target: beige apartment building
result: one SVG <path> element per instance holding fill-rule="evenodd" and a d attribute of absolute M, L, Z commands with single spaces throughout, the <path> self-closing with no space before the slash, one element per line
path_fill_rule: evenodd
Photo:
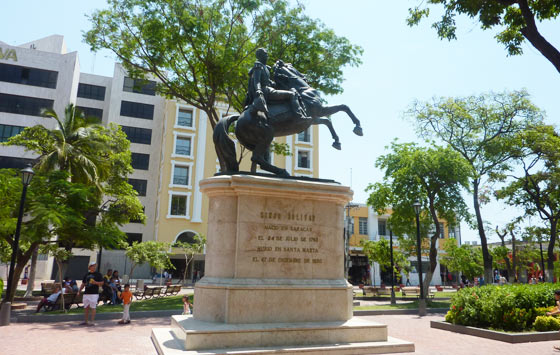
<path fill-rule="evenodd" d="M 81 73 L 78 52 L 67 53 L 63 36 L 54 35 L 17 46 L 12 46 L 0 41 L 0 141 L 4 141 L 29 126 L 40 124 L 53 128 L 55 123 L 39 115 L 43 108 L 52 108 L 61 116 L 67 103 L 74 103 L 88 115 L 98 117 L 103 124 L 115 123 L 121 126 L 131 143 L 133 173 L 129 176 L 129 182 L 135 189 L 145 209 L 146 223 L 129 223 L 121 229 L 127 233 L 129 242 L 155 240 L 170 243 L 180 240 L 189 240 L 195 234 L 206 234 L 208 202 L 199 190 L 198 181 L 212 176 L 220 170 L 212 139 L 212 128 L 205 113 L 180 101 L 162 98 L 155 93 L 155 81 L 139 82 L 127 76 L 126 71 L 116 63 L 112 77 Z M 292 156 L 272 156 L 272 163 L 297 176 L 319 177 L 318 127 L 314 126 L 298 135 L 278 138 L 277 142 L 288 143 Z M 19 147 L 0 147 L 0 168 L 23 168 L 37 157 Z M 101 250 L 101 271 L 111 268 L 119 270 L 122 276 L 130 270 L 130 262 L 121 250 Z M 89 261 L 98 257 L 98 251 L 74 250 L 74 257 L 69 268 L 69 276 L 76 278 L 81 277 Z M 53 272 L 53 261 L 43 254 L 40 258 L 40 278 L 50 279 Z M 149 278 L 154 271 L 145 265 L 135 269 L 134 277 Z M 177 269 L 172 272 L 178 276 L 184 266 L 184 259 L 179 255 L 172 257 Z M 204 272 L 204 255 L 198 255 L 192 268 Z M 242 170 L 249 170 L 250 156 L 246 155 L 241 164 Z M 226 104 L 215 107 L 224 115 L 229 112 Z"/>

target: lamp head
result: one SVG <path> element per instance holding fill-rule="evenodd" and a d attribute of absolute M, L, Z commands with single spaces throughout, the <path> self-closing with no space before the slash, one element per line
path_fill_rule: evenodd
<path fill-rule="evenodd" d="M 22 182 L 24 186 L 28 186 L 30 183 L 34 174 L 34 172 L 31 166 L 27 166 L 27 167 L 21 170 L 22 174 Z"/>
<path fill-rule="evenodd" d="M 417 198 L 413 204 L 414 209 L 417 216 L 420 213 L 421 205 L 420 201 Z"/>

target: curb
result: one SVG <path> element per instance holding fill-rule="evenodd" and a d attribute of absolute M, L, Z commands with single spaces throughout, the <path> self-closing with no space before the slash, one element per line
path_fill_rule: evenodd
<path fill-rule="evenodd" d="M 560 340 L 560 333 L 557 331 L 541 332 L 519 333 L 507 333 L 479 328 L 453 324 L 442 321 L 430 321 L 430 327 L 432 328 L 444 330 L 462 334 L 510 343 L 517 343 L 536 342 L 543 341 Z"/>
<path fill-rule="evenodd" d="M 359 310 L 353 311 L 353 316 L 362 316 L 383 315 L 413 315 L 418 314 L 418 309 L 381 309 L 379 310 Z M 445 314 L 450 310 L 447 308 L 427 308 L 427 314 Z"/>
<path fill-rule="evenodd" d="M 48 323 L 59 322 L 78 321 L 82 321 L 84 316 L 82 312 L 77 314 L 51 315 L 23 315 L 12 318 L 11 323 Z M 142 311 L 130 312 L 133 319 L 157 317 L 170 317 L 174 315 L 180 315 L 183 310 L 158 310 L 154 311 Z M 95 317 L 96 320 L 101 320 L 120 319 L 122 316 L 122 312 L 108 312 L 104 313 L 97 313 Z"/>

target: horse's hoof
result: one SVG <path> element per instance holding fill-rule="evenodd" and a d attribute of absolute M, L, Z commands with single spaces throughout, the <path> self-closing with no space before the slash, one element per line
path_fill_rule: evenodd
<path fill-rule="evenodd" d="M 335 149 L 340 150 L 341 150 L 341 143 L 339 142 L 334 142 L 332 145 Z"/>
<path fill-rule="evenodd" d="M 359 136 L 363 136 L 363 132 L 361 127 L 359 126 L 355 126 L 355 128 L 353 130 L 354 133 Z"/>

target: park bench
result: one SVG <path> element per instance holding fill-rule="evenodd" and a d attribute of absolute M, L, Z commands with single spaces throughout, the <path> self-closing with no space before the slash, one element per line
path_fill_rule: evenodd
<path fill-rule="evenodd" d="M 402 293 L 403 296 L 412 295 L 418 297 L 420 297 L 420 288 L 418 287 L 405 287 L 401 289 Z M 427 295 L 425 296 L 428 298 L 434 298 L 435 296 L 435 294 L 430 290 L 429 290 Z"/>
<path fill-rule="evenodd" d="M 370 286 L 365 286 L 362 288 L 363 294 L 363 296 L 366 296 L 367 293 L 371 293 L 373 297 L 374 296 L 377 296 L 379 288 L 378 287 Z"/>
<path fill-rule="evenodd" d="M 167 286 L 164 293 L 162 294 L 165 296 L 173 296 L 178 294 L 181 290 L 181 285 L 170 285 L 168 286 Z"/>
<path fill-rule="evenodd" d="M 64 297 L 64 303 L 66 310 L 70 309 L 73 303 L 74 297 L 75 299 L 76 294 L 72 293 L 62 294 L 62 298 L 60 294 L 57 299 L 54 303 L 44 305 L 45 311 L 50 311 L 57 310 L 62 308 L 62 300 Z"/>
<path fill-rule="evenodd" d="M 153 297 L 156 298 L 164 297 L 165 296 L 165 292 L 162 293 L 163 287 L 164 286 L 158 286 L 156 287 L 152 287 L 153 291 Z"/>

